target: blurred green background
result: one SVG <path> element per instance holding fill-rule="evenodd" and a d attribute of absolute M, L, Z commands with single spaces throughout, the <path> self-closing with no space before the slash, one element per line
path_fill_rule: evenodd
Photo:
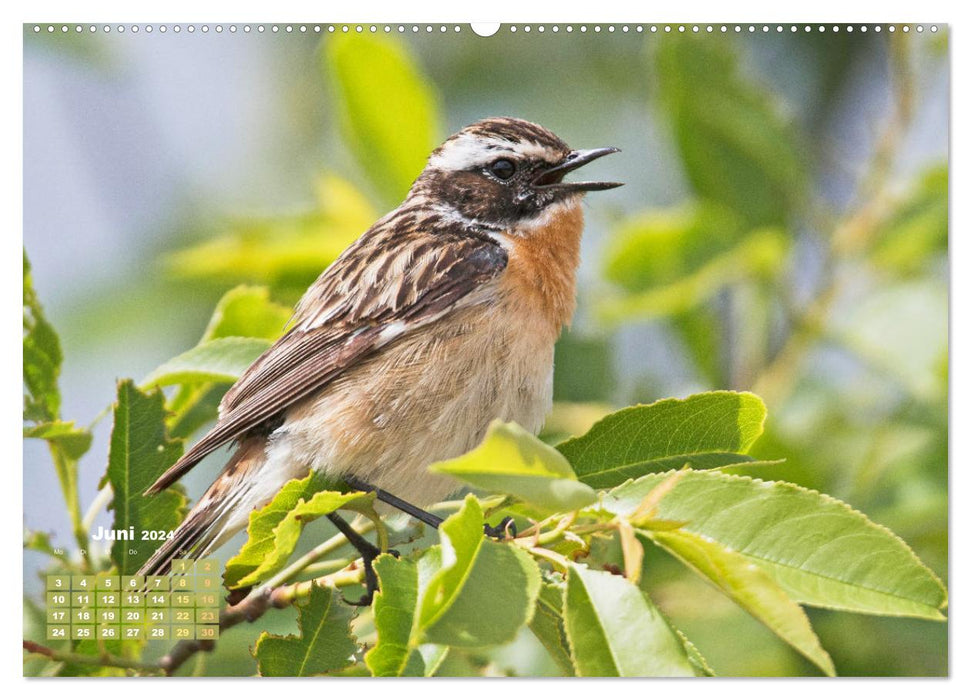
<path fill-rule="evenodd" d="M 558 346 L 551 435 L 581 431 L 608 408 L 721 387 L 759 392 L 770 408 L 767 428 L 755 456 L 787 459 L 754 475 L 793 481 L 847 501 L 904 538 L 933 570 L 947 581 L 948 152 L 949 76 L 947 32 L 796 28 L 686 32 L 628 28 L 505 25 L 492 38 L 422 26 L 347 32 L 229 32 L 75 33 L 24 32 L 24 240 L 39 294 L 64 343 L 63 416 L 87 424 L 113 400 L 116 378 L 139 378 L 196 343 L 219 296 L 238 283 L 268 284 L 274 300 L 290 306 L 327 263 L 377 217 L 397 204 L 428 151 L 448 134 L 484 116 L 507 115 L 539 121 L 577 148 L 615 145 L 624 152 L 596 165 L 603 177 L 627 182 L 623 189 L 589 195 L 577 318 Z M 814 674 L 812 667 L 722 596 L 651 550 L 645 586 L 721 675 Z M 840 675 L 946 675 L 947 625 L 809 610 Z M 44 446 L 28 441 L 24 449 L 26 527 L 53 532 L 55 542 L 69 544 L 70 532 Z M 508 647 L 453 659 L 444 674 L 481 667 L 524 675 L 556 672 L 537 643 L 525 638 Z M 101 422 L 81 467 L 82 504 L 91 503 L 104 468 L 109 426 Z M 208 672 L 246 673 L 248 635 L 238 628 L 221 641 Z M 41 592 L 40 556 L 25 552 L 27 592 Z M 214 472 L 203 467 L 185 479 L 190 495 L 198 496 Z M 280 612 L 281 630 L 293 622 Z"/>

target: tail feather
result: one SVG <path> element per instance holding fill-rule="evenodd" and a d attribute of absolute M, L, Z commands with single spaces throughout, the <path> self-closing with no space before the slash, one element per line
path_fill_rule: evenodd
<path fill-rule="evenodd" d="M 205 436 L 190 449 L 174 464 L 164 473 L 145 491 L 145 495 L 154 495 L 164 490 L 176 482 L 204 458 L 227 442 L 230 438 L 218 435 L 215 428 Z"/>
<path fill-rule="evenodd" d="M 257 503 L 251 503 L 251 492 L 258 481 L 257 474 L 265 462 L 264 441 L 254 439 L 243 443 L 214 482 L 169 539 L 160 546 L 139 570 L 138 575 L 163 575 L 169 573 L 173 558 L 203 558 L 245 526 L 248 521 L 248 511 Z"/>
<path fill-rule="evenodd" d="M 190 514 L 181 526 L 177 529 L 172 538 L 165 541 L 141 568 L 137 574 L 145 576 L 161 576 L 170 572 L 172 560 L 178 558 L 192 556 L 196 558 L 202 558 L 211 551 L 214 540 L 216 519 L 209 513 L 199 512 Z"/>

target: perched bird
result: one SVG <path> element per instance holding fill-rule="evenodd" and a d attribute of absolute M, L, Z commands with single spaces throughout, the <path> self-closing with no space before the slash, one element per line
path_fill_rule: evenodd
<path fill-rule="evenodd" d="M 563 182 L 568 173 L 618 149 L 573 150 L 548 129 L 518 118 L 488 118 L 464 128 L 435 149 L 401 205 L 376 222 L 323 272 L 298 303 L 289 331 L 252 364 L 222 399 L 217 424 L 156 481 L 147 493 L 164 490 L 219 446 L 235 442 L 235 454 L 171 538 L 157 550 L 139 573 L 164 574 L 174 556 L 203 556 L 247 525 L 249 512 L 268 503 L 288 480 L 305 477 L 311 468 L 356 487 L 377 490 L 377 497 L 436 526 L 438 519 L 420 510 L 458 489 L 456 481 L 425 471 L 429 463 L 458 456 L 478 445 L 493 418 L 516 422 L 536 434 L 551 406 L 554 344 L 575 309 L 575 282 L 583 223 L 582 194 L 620 186 L 612 182 Z M 352 542 L 368 557 L 369 542 L 351 534 Z M 354 533 L 338 516 L 330 518 L 345 534 Z"/>

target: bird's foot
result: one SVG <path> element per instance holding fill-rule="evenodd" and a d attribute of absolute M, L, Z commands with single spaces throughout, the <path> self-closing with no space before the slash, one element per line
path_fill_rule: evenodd
<path fill-rule="evenodd" d="M 363 607 L 370 606 L 373 601 L 374 594 L 379 591 L 379 587 L 378 580 L 373 568 L 373 561 L 383 553 L 379 548 L 372 545 L 365 547 L 366 551 L 358 550 L 361 555 L 365 576 L 365 594 L 357 600 L 350 600 L 342 594 L 342 598 L 345 603 L 357 607 Z M 391 555 L 397 559 L 400 558 L 400 554 L 397 550 L 389 549 L 386 553 Z"/>
<path fill-rule="evenodd" d="M 374 594 L 379 590 L 378 578 L 373 568 L 373 561 L 382 554 L 382 550 L 377 546 L 371 543 L 355 530 L 341 517 L 335 513 L 331 513 L 326 516 L 348 540 L 351 545 L 357 550 L 361 557 L 363 564 L 366 592 L 361 598 L 355 601 L 348 600 L 342 593 L 342 599 L 347 603 L 354 606 L 368 606 L 372 603 Z M 401 557 L 398 551 L 389 549 L 388 553 L 397 558 Z"/>
<path fill-rule="evenodd" d="M 497 526 L 492 526 L 487 523 L 483 525 L 484 534 L 489 537 L 499 540 L 503 540 L 507 538 L 515 538 L 518 533 L 515 523 L 512 517 L 507 516 L 500 521 Z"/>
<path fill-rule="evenodd" d="M 354 546 L 358 551 L 361 557 L 363 563 L 365 583 L 365 594 L 357 600 L 351 600 L 342 594 L 343 601 L 350 605 L 363 607 L 371 605 L 375 591 L 376 593 L 379 589 L 378 580 L 373 568 L 373 562 L 381 553 L 381 549 L 362 539 L 362 541 L 354 542 Z"/>

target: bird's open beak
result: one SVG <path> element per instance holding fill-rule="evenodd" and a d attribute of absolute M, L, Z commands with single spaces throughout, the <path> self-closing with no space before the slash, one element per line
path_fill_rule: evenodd
<path fill-rule="evenodd" d="M 563 176 L 599 158 L 620 151 L 617 147 L 606 147 L 602 148 L 572 151 L 561 163 L 544 171 L 533 180 L 532 184 L 536 189 L 554 190 L 558 192 L 581 192 L 612 189 L 620 186 L 624 183 L 614 182 L 562 182 Z"/>

